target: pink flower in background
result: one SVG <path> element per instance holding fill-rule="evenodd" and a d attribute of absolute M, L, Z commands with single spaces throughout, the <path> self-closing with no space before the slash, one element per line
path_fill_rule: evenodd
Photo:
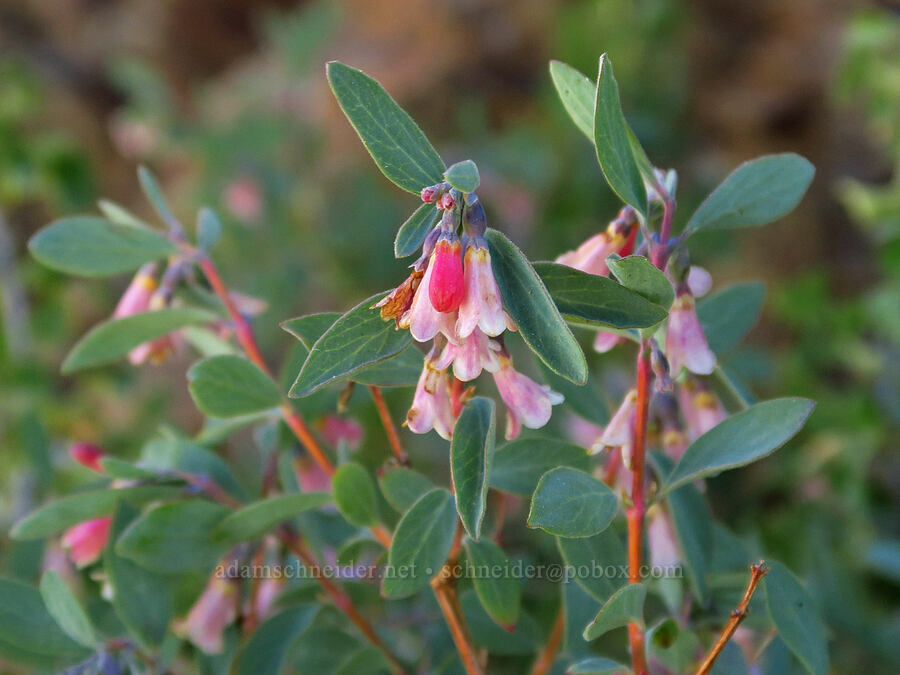
<path fill-rule="evenodd" d="M 672 378 L 677 377 L 683 367 L 692 373 L 707 375 L 712 373 L 716 365 L 716 357 L 708 346 L 703 330 L 696 312 L 694 299 L 689 291 L 681 290 L 675 300 L 669 313 L 666 343 L 666 354 Z"/>
<path fill-rule="evenodd" d="M 336 448 L 342 440 L 351 449 L 357 448 L 362 440 L 363 430 L 358 421 L 354 419 L 344 418 L 334 414 L 329 414 L 320 419 L 317 425 L 320 432 L 328 444 Z"/>
<path fill-rule="evenodd" d="M 671 567 L 678 564 L 681 559 L 681 551 L 670 515 L 661 506 L 657 505 L 650 508 L 648 512 L 647 534 L 650 563 L 653 567 L 662 568 Z"/>
<path fill-rule="evenodd" d="M 141 267 L 121 297 L 113 313 L 113 318 L 122 318 L 148 311 L 152 297 L 158 286 L 155 276 L 156 263 L 150 263 Z"/>
<path fill-rule="evenodd" d="M 108 516 L 79 523 L 66 531 L 61 538 L 61 545 L 69 551 L 69 556 L 77 567 L 83 567 L 96 561 L 102 553 L 107 541 L 112 520 L 111 516 Z"/>
<path fill-rule="evenodd" d="M 633 210 L 629 207 L 625 207 L 609 225 L 606 230 L 593 236 L 581 244 L 576 250 L 565 253 L 557 257 L 556 262 L 594 275 L 609 276 L 609 270 L 605 258 L 615 253 L 622 253 L 628 243 L 630 233 L 636 222 Z"/>
<path fill-rule="evenodd" d="M 679 386 L 679 402 L 691 440 L 694 440 L 716 426 L 726 418 L 727 414 L 720 400 L 707 384 L 696 378 L 689 378 Z"/>
<path fill-rule="evenodd" d="M 285 584 L 285 578 L 266 577 L 258 581 L 258 587 L 253 599 L 255 603 L 253 607 L 253 612 L 258 622 L 269 616 Z"/>
<path fill-rule="evenodd" d="M 133 365 L 138 366 L 148 362 L 154 365 L 158 365 L 163 363 L 176 351 L 178 343 L 173 333 L 140 345 L 131 351 L 128 356 L 129 362 Z"/>
<path fill-rule="evenodd" d="M 697 266 L 691 266 L 688 271 L 686 282 L 687 286 L 691 293 L 695 298 L 702 297 L 708 293 L 712 286 L 712 279 L 710 274 L 705 268 Z"/>
<path fill-rule="evenodd" d="M 431 273 L 427 286 L 429 299 L 433 307 L 437 312 L 446 313 L 455 312 L 460 306 L 466 293 L 466 286 L 461 255 L 461 244 L 457 235 L 453 232 L 444 231 L 436 243 L 429 266 Z"/>
<path fill-rule="evenodd" d="M 449 377 L 446 371 L 436 367 L 430 354 L 424 361 L 424 366 L 417 385 L 412 405 L 407 414 L 406 425 L 413 433 L 423 434 L 433 429 L 442 437 L 447 440 L 451 440 L 455 419 L 452 412 Z"/>
<path fill-rule="evenodd" d="M 310 492 L 328 492 L 331 488 L 331 480 L 327 473 L 314 461 L 307 457 L 298 457 L 294 463 L 294 473 L 301 491 L 305 493 Z M 330 505 L 323 508 L 332 508 Z"/>
<path fill-rule="evenodd" d="M 498 357 L 499 345 L 484 334 L 480 329 L 476 328 L 459 345 L 448 342 L 444 348 L 435 366 L 438 370 L 444 370 L 452 364 L 454 377 L 462 381 L 469 381 L 478 377 L 483 369 L 493 373 L 500 369 L 500 362 Z"/>
<path fill-rule="evenodd" d="M 106 454 L 98 446 L 88 443 L 80 442 L 72 445 L 69 449 L 70 456 L 76 461 L 86 467 L 101 474 L 103 471 L 100 461 Z"/>
<path fill-rule="evenodd" d="M 592 454 L 598 454 L 604 447 L 621 448 L 623 462 L 626 468 L 631 469 L 631 450 L 634 442 L 635 422 L 637 407 L 637 390 L 633 388 L 628 391 L 619 407 L 612 417 L 601 435 L 591 449 Z"/>
<path fill-rule="evenodd" d="M 619 344 L 624 338 L 615 333 L 607 331 L 598 331 L 595 337 L 593 345 L 594 350 L 599 353 L 606 353 Z"/>
<path fill-rule="evenodd" d="M 178 635 L 190 641 L 205 653 L 212 654 L 220 653 L 223 648 L 223 631 L 237 616 L 239 598 L 236 586 L 231 581 L 213 576 L 210 580 L 205 589 L 185 618 L 173 622 L 173 631 Z"/>
<path fill-rule="evenodd" d="M 261 218 L 264 204 L 262 191 L 256 179 L 244 176 L 233 180 L 225 187 L 223 194 L 223 201 L 230 212 L 239 219 L 250 222 L 256 222 Z"/>
<path fill-rule="evenodd" d="M 552 406 L 563 402 L 563 396 L 545 385 L 541 385 L 514 369 L 511 359 L 505 355 L 499 355 L 500 367 L 493 375 L 499 393 L 507 408 L 507 422 L 505 436 L 507 440 L 512 440 L 520 434 L 522 426 L 533 429 L 542 428 L 549 420 L 552 413 Z"/>
<path fill-rule="evenodd" d="M 493 337 L 501 334 L 506 328 L 509 322 L 508 318 L 502 307 L 501 297 L 491 265 L 490 254 L 485 241 L 480 237 L 476 237 L 468 243 L 465 254 L 464 278 L 465 282 L 465 296 L 459 308 L 459 317 L 456 323 L 456 333 L 461 338 L 468 337 L 477 328 L 487 335 Z"/>

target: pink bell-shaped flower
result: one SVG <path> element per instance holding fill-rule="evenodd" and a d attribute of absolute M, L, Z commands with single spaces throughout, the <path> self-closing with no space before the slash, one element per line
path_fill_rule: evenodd
<path fill-rule="evenodd" d="M 726 418 L 727 414 L 720 400 L 707 384 L 696 378 L 689 378 L 679 386 L 679 404 L 687 426 L 690 438 L 694 440 L 716 426 Z"/>
<path fill-rule="evenodd" d="M 675 300 L 669 314 L 666 343 L 666 354 L 672 378 L 677 377 L 683 367 L 692 373 L 706 375 L 711 374 L 716 367 L 716 358 L 708 345 L 697 314 L 693 296 L 686 290 L 680 290 Z"/>
<path fill-rule="evenodd" d="M 607 331 L 597 331 L 593 345 L 594 350 L 599 353 L 607 353 L 621 342 L 624 338 L 615 333 Z"/>
<path fill-rule="evenodd" d="M 533 429 L 542 428 L 549 420 L 552 413 L 552 406 L 563 402 L 564 398 L 561 394 L 553 391 L 546 385 L 541 385 L 514 369 L 511 358 L 504 354 L 499 354 L 500 367 L 493 375 L 496 386 L 507 408 L 507 422 L 505 436 L 507 440 L 512 440 L 520 434 L 522 426 Z"/>
<path fill-rule="evenodd" d="M 451 405 L 449 377 L 446 370 L 437 368 L 431 354 L 425 358 L 423 369 L 418 382 L 412 405 L 407 414 L 406 425 L 413 433 L 423 434 L 433 429 L 443 438 L 447 440 L 451 439 L 455 421 Z"/>
<path fill-rule="evenodd" d="M 108 539 L 112 519 L 110 515 L 80 523 L 67 530 L 60 539 L 62 547 L 68 549 L 70 558 L 77 567 L 83 567 L 96 561 L 102 553 Z"/>
<path fill-rule="evenodd" d="M 670 569 L 679 563 L 681 559 L 681 551 L 670 515 L 659 505 L 655 505 L 647 512 L 647 531 L 650 565 L 658 570 Z"/>
<path fill-rule="evenodd" d="M 637 408 L 637 389 L 632 387 L 626 394 L 621 404 L 610 420 L 600 437 L 595 444 L 595 453 L 604 447 L 621 447 L 633 444 L 635 431 L 635 420 Z"/>
<path fill-rule="evenodd" d="M 444 313 L 455 312 L 460 306 L 465 295 L 466 289 L 461 253 L 461 246 L 458 236 L 453 232 L 443 232 L 436 243 L 429 267 L 432 271 L 428 284 L 428 295 L 432 305 L 436 311 Z"/>
<path fill-rule="evenodd" d="M 457 335 L 461 338 L 467 337 L 477 328 L 487 335 L 493 337 L 501 334 L 509 324 L 507 316 L 502 307 L 501 297 L 491 265 L 490 253 L 483 238 L 479 237 L 474 238 L 468 243 L 465 254 L 464 276 L 465 284 L 465 296 L 459 308 L 459 317 L 456 324 Z"/>
<path fill-rule="evenodd" d="M 483 369 L 493 373 L 501 367 L 498 355 L 500 347 L 495 341 L 489 339 L 480 329 L 476 328 L 459 345 L 448 342 L 435 365 L 436 369 L 443 370 L 452 364 L 454 377 L 461 381 L 469 381 L 478 377 Z"/>
<path fill-rule="evenodd" d="M 98 473 L 102 473 L 103 471 L 100 461 L 105 455 L 102 449 L 97 446 L 90 443 L 80 442 L 72 445 L 69 449 L 70 456 L 76 461 L 86 467 Z"/>
<path fill-rule="evenodd" d="M 185 618 L 173 622 L 173 631 L 178 635 L 190 641 L 206 654 L 219 654 L 223 648 L 223 633 L 225 628 L 236 619 L 239 602 L 239 596 L 235 584 L 227 579 L 212 576 L 203 592 Z"/>

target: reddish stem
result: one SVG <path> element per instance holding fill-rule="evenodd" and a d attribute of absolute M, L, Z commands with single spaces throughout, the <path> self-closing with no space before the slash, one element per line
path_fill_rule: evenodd
<path fill-rule="evenodd" d="M 750 601 L 759 583 L 769 570 L 764 561 L 760 561 L 760 563 L 751 565 L 751 577 L 744 595 L 737 608 L 732 611 L 729 621 L 710 652 L 696 672 L 696 675 L 708 675 L 714 663 L 747 614 Z"/>
<path fill-rule="evenodd" d="M 265 361 L 257 343 L 250 324 L 237 308 L 211 259 L 202 257 L 199 264 L 211 287 L 226 309 L 234 325 L 236 338 L 248 357 L 254 364 L 271 377 L 272 373 Z M 300 414 L 286 402 L 279 407 L 284 421 L 317 464 L 330 476 L 334 474 L 335 469 L 314 437 Z"/>
<path fill-rule="evenodd" d="M 633 478 L 632 491 L 632 504 L 626 511 L 628 531 L 629 584 L 639 583 L 642 554 L 643 527 L 646 510 L 644 495 L 645 475 L 645 451 L 649 402 L 649 387 L 651 371 L 648 344 L 642 339 L 637 362 L 637 405 L 632 463 Z M 634 675 L 645 675 L 647 668 L 644 650 L 644 636 L 641 627 L 635 623 L 628 625 L 632 656 Z"/>
<path fill-rule="evenodd" d="M 546 675 L 550 672 L 556 656 L 556 653 L 562 640 L 565 627 L 565 618 L 563 609 L 560 608 L 554 623 L 548 642 L 535 663 L 530 675 Z"/>
<path fill-rule="evenodd" d="M 408 456 L 403 449 L 396 426 L 393 421 L 380 387 L 370 384 L 369 389 L 371 393 L 393 452 L 399 463 L 403 466 L 409 466 L 410 462 Z"/>

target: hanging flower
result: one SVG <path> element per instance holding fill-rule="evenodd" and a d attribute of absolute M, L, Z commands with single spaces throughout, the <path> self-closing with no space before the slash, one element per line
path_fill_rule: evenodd
<path fill-rule="evenodd" d="M 147 311 L 150 307 L 151 299 L 158 286 L 155 276 L 156 263 L 148 263 L 140 268 L 120 299 L 113 313 L 113 318 L 122 318 Z"/>
<path fill-rule="evenodd" d="M 553 391 L 546 385 L 541 385 L 514 369 L 511 358 L 502 352 L 499 357 L 500 368 L 493 375 L 499 393 L 507 408 L 507 422 L 505 436 L 507 440 L 515 439 L 520 434 L 522 426 L 534 429 L 543 427 L 550 419 L 552 412 L 552 406 L 563 402 L 564 398 L 561 394 Z"/>
<path fill-rule="evenodd" d="M 681 551 L 671 518 L 668 512 L 659 505 L 654 505 L 647 512 L 647 533 L 650 562 L 651 566 L 659 570 L 671 568 L 679 563 L 681 559 Z"/>
<path fill-rule="evenodd" d="M 456 313 L 439 312 L 434 306 L 431 300 L 429 289 L 434 276 L 437 245 L 431 256 L 420 282 L 416 288 L 408 310 L 398 321 L 398 328 L 408 328 L 413 338 L 419 342 L 426 342 L 432 339 L 440 332 L 453 342 L 457 341 L 455 331 Z M 460 288 L 464 287 L 460 280 Z"/>
<path fill-rule="evenodd" d="M 432 271 L 428 284 L 428 296 L 435 310 L 443 313 L 456 312 L 463 300 L 466 290 L 461 253 L 461 244 L 455 232 L 443 231 L 436 244 L 429 267 Z"/>
<path fill-rule="evenodd" d="M 593 345 L 594 350 L 599 353 L 606 353 L 619 344 L 624 338 L 615 333 L 607 331 L 598 331 L 595 337 Z"/>
<path fill-rule="evenodd" d="M 509 320 L 502 307 L 501 296 L 492 270 L 490 254 L 485 241 L 481 236 L 476 236 L 469 241 L 466 248 L 464 269 L 465 295 L 459 307 L 459 316 L 455 327 L 457 335 L 461 338 L 468 337 L 477 328 L 487 335 L 493 337 L 501 334 L 507 327 Z"/>
<path fill-rule="evenodd" d="M 341 417 L 334 414 L 329 414 L 317 421 L 317 427 L 323 437 L 330 446 L 337 448 L 342 441 L 350 449 L 356 449 L 359 445 L 363 435 L 363 431 L 362 427 L 358 421 L 354 419 Z"/>
<path fill-rule="evenodd" d="M 637 222 L 633 209 L 625 206 L 619 213 L 617 217 L 608 226 L 606 230 L 593 236 L 581 244 L 576 250 L 567 252 L 557 257 L 556 262 L 594 275 L 609 276 L 609 269 L 606 262 L 607 257 L 616 253 L 621 253 L 628 243 L 632 231 Z"/>
<path fill-rule="evenodd" d="M 501 367 L 498 355 L 500 347 L 495 341 L 489 339 L 480 329 L 475 328 L 473 332 L 467 336 L 461 344 L 447 343 L 435 365 L 436 369 L 443 370 L 452 365 L 454 377 L 461 381 L 469 381 L 478 377 L 483 369 L 493 373 Z"/>
<path fill-rule="evenodd" d="M 634 443 L 635 425 L 637 406 L 637 389 L 633 388 L 628 391 L 619 407 L 612 417 L 599 438 L 591 449 L 592 454 L 596 454 L 606 447 L 621 448 L 623 460 L 626 467 L 631 471 L 631 451 Z"/>
<path fill-rule="evenodd" d="M 75 565 L 80 568 L 95 562 L 101 554 L 107 542 L 112 520 L 111 516 L 107 516 L 80 523 L 67 530 L 61 538 L 61 546 L 69 551 L 69 556 Z"/>
<path fill-rule="evenodd" d="M 380 315 L 383 320 L 395 319 L 399 327 L 400 318 L 410 309 L 414 295 L 423 277 L 424 272 L 414 268 L 409 277 L 404 281 L 388 295 L 373 306 L 380 308 Z"/>
<path fill-rule="evenodd" d="M 694 298 L 684 286 L 678 293 L 669 314 L 666 343 L 666 356 L 668 360 L 672 377 L 676 377 L 683 367 L 692 373 L 707 375 L 712 373 L 716 365 L 716 358 L 708 346 L 703 330 L 696 312 Z"/>
<path fill-rule="evenodd" d="M 407 414 L 406 425 L 413 433 L 423 434 L 433 429 L 443 438 L 447 440 L 451 439 L 455 421 L 451 406 L 449 377 L 446 371 L 437 367 L 433 358 L 434 351 L 425 358 L 423 370 L 418 381 L 412 405 Z"/>
<path fill-rule="evenodd" d="M 185 618 L 173 622 L 173 631 L 178 635 L 190 641 L 205 653 L 218 654 L 223 650 L 223 630 L 236 619 L 239 600 L 236 585 L 227 579 L 212 576 L 205 589 Z"/>

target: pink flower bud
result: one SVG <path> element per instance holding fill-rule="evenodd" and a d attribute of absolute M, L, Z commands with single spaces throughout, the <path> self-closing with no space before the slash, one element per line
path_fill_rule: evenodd
<path fill-rule="evenodd" d="M 245 176 L 233 180 L 227 185 L 224 191 L 223 198 L 226 206 L 233 215 L 242 220 L 250 222 L 257 222 L 262 215 L 264 203 L 262 190 L 259 184 L 255 179 Z"/>
<path fill-rule="evenodd" d="M 705 268 L 693 265 L 689 269 L 686 281 L 687 286 L 691 293 L 695 298 L 702 297 L 708 293 L 712 286 L 712 278 L 710 274 Z"/>
<path fill-rule="evenodd" d="M 321 434 L 329 445 L 336 448 L 343 441 L 349 449 L 354 449 L 358 447 L 362 438 L 363 430 L 359 422 L 353 419 L 343 418 L 334 414 L 330 414 L 319 420 L 317 425 Z"/>
<path fill-rule="evenodd" d="M 420 194 L 422 201 L 426 203 L 434 203 L 438 197 L 439 191 L 439 186 L 428 186 L 430 187 L 423 188 Z"/>
<path fill-rule="evenodd" d="M 534 429 L 541 428 L 548 422 L 552 414 L 552 406 L 563 402 L 564 396 L 551 390 L 549 386 L 539 384 L 514 369 L 511 359 L 505 355 L 499 355 L 500 367 L 493 375 L 498 391 L 507 408 L 506 440 L 511 440 L 519 436 L 522 426 Z"/>
<path fill-rule="evenodd" d="M 709 348 L 697 314 L 693 297 L 689 292 L 681 291 L 675 300 L 669 313 L 666 344 L 666 356 L 668 360 L 672 377 L 677 377 L 683 367 L 692 373 L 708 375 L 712 373 L 716 365 L 716 357 Z"/>
<path fill-rule="evenodd" d="M 499 290 L 492 270 L 490 254 L 483 240 L 477 238 L 472 240 L 466 248 L 464 272 L 465 294 L 459 308 L 459 317 L 456 323 L 456 333 L 461 338 L 468 337 L 477 327 L 487 335 L 493 337 L 501 334 L 507 328 L 508 318 L 503 309 Z"/>
<path fill-rule="evenodd" d="M 112 518 L 108 516 L 79 523 L 66 531 L 61 538 L 61 545 L 68 550 L 70 558 L 77 567 L 83 567 L 92 563 L 98 559 L 106 544 L 110 529 Z"/>
<path fill-rule="evenodd" d="M 186 617 L 173 623 L 173 631 L 178 635 L 190 641 L 205 653 L 212 654 L 220 653 L 223 648 L 223 630 L 236 619 L 239 600 L 237 589 L 230 580 L 213 576 L 210 580 L 206 588 L 190 610 Z"/>
<path fill-rule="evenodd" d="M 432 306 L 439 312 L 446 313 L 456 311 L 462 302 L 465 294 L 465 282 L 461 254 L 461 245 L 455 234 L 445 234 L 437 242 L 430 266 L 434 268 L 428 287 L 429 296 Z"/>
<path fill-rule="evenodd" d="M 449 377 L 445 371 L 437 368 L 430 355 L 424 360 L 424 366 L 417 385 L 412 405 L 407 415 L 406 426 L 414 433 L 423 434 L 433 429 L 443 438 L 447 440 L 451 440 L 455 421 L 451 405 Z"/>
<path fill-rule="evenodd" d="M 440 197 L 439 204 L 439 208 L 449 211 L 455 207 L 455 201 L 452 195 L 448 191 Z"/>
<path fill-rule="evenodd" d="M 86 467 L 100 473 L 104 472 L 100 463 L 100 459 L 106 455 L 100 448 L 91 443 L 74 443 L 69 449 L 70 456 L 76 461 Z"/>
<path fill-rule="evenodd" d="M 156 268 L 156 263 L 149 263 L 141 268 L 137 273 L 118 302 L 113 314 L 113 318 L 121 318 L 148 311 L 152 297 L 158 286 L 154 275 Z"/>
<path fill-rule="evenodd" d="M 420 281 L 417 282 L 408 310 L 401 315 L 397 322 L 398 328 L 409 328 L 411 336 L 418 342 L 426 342 L 432 339 L 440 332 L 453 342 L 459 341 L 455 333 L 455 326 L 456 318 L 455 313 L 445 313 L 437 311 L 432 304 L 429 291 L 435 268 L 436 250 L 431 255 L 430 261 Z"/>

